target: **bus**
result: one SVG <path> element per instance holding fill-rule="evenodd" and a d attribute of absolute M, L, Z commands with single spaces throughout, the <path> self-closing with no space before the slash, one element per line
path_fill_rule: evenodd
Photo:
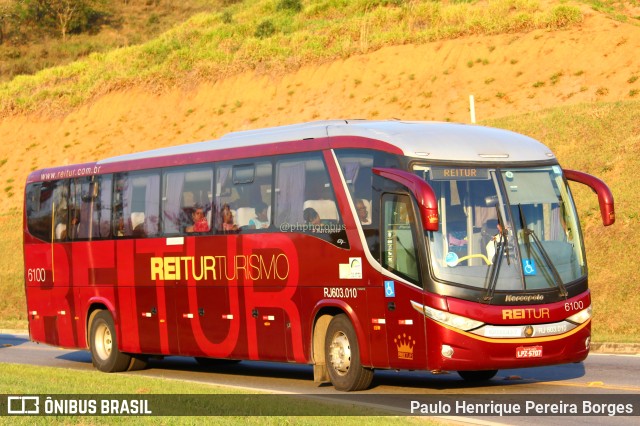
<path fill-rule="evenodd" d="M 509 131 L 473 125 L 433 122 L 332 120 L 229 133 L 220 139 L 124 155 L 89 163 L 33 171 L 26 180 L 24 212 L 25 286 L 30 339 L 52 345 L 90 350 L 94 367 L 107 373 L 145 368 L 150 357 L 188 356 L 205 365 L 246 360 L 286 362 L 312 365 L 315 382 L 330 382 L 342 392 L 369 388 L 375 369 L 454 371 L 469 382 L 491 380 L 498 370 L 579 362 L 589 355 L 592 308 L 583 238 L 568 180 L 592 187 L 598 198 L 604 227 L 615 221 L 613 195 L 599 178 L 577 171 L 563 169 L 550 149 L 534 139 Z"/>

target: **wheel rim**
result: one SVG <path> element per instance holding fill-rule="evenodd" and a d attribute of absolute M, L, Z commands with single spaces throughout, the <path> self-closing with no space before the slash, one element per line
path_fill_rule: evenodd
<path fill-rule="evenodd" d="M 109 328 L 105 323 L 102 323 L 97 326 L 95 338 L 95 349 L 96 353 L 100 359 L 104 360 L 108 359 L 111 353 L 113 345 L 111 330 Z"/>
<path fill-rule="evenodd" d="M 330 363 L 334 371 L 343 376 L 347 374 L 349 370 L 351 361 L 351 350 L 348 337 L 343 332 L 339 331 L 334 334 L 329 350 L 330 354 Z"/>

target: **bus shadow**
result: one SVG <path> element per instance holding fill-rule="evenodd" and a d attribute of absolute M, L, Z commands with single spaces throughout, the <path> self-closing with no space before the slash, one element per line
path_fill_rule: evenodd
<path fill-rule="evenodd" d="M 28 335 L 16 334 L 0 334 L 0 349 L 8 348 L 18 346 L 30 342 Z"/>
<path fill-rule="evenodd" d="M 313 371 L 311 366 L 302 364 L 292 364 L 273 362 L 264 362 L 246 361 L 236 362 L 232 361 L 228 362 L 221 360 L 219 364 L 214 364 L 205 366 L 198 363 L 192 358 L 186 357 L 168 357 L 161 360 L 151 359 L 149 362 L 149 368 L 157 368 L 178 371 L 190 371 L 194 372 L 220 374 L 234 376 L 243 376 L 250 380 L 251 377 L 263 377 L 289 379 L 298 379 L 301 381 L 313 380 Z"/>
<path fill-rule="evenodd" d="M 583 362 L 553 366 L 500 370 L 494 378 L 488 381 L 475 383 L 465 381 L 454 371 L 437 374 L 421 371 L 376 370 L 372 384 L 367 392 L 372 392 L 387 387 L 398 387 L 417 390 L 454 391 L 481 389 L 494 389 L 498 393 L 506 387 L 543 382 L 560 382 L 585 376 L 585 368 Z M 313 370 L 310 365 L 260 361 L 246 361 L 236 362 L 222 361 L 205 366 L 198 363 L 191 357 L 172 356 L 162 359 L 150 358 L 147 371 L 156 369 L 198 374 L 208 374 L 243 378 L 251 382 L 251 377 L 294 380 L 302 382 L 313 381 Z M 85 364 L 91 364 L 91 353 L 86 350 L 77 350 L 58 355 L 56 359 Z M 16 345 L 28 342 L 27 337 L 0 335 L 0 348 L 6 344 Z M 318 387 L 333 387 L 328 383 L 318 385 Z"/>
<path fill-rule="evenodd" d="M 427 390 L 451 390 L 501 388 L 540 382 L 559 382 L 579 378 L 585 376 L 585 370 L 583 362 L 563 365 L 529 368 L 500 370 L 494 378 L 488 381 L 475 383 L 464 381 L 455 371 L 438 374 L 422 371 L 410 371 L 376 370 L 372 384 L 369 390 L 375 392 L 376 388 L 388 387 L 400 387 Z M 251 381 L 251 377 L 267 377 L 302 381 L 313 381 L 313 370 L 310 365 L 292 364 L 273 362 L 244 361 L 240 362 L 222 362 L 216 365 L 204 366 L 197 363 L 193 358 L 185 357 L 168 357 L 161 360 L 152 359 L 149 363 L 150 370 L 155 368 L 178 371 L 185 371 L 242 377 Z M 321 387 L 332 387 L 329 383 L 317 385 Z"/>
<path fill-rule="evenodd" d="M 498 388 L 540 382 L 559 382 L 579 378 L 585 376 L 585 369 L 583 363 L 574 363 L 562 365 L 517 369 L 499 370 L 497 375 L 491 380 L 476 383 L 465 381 L 454 371 L 435 374 L 427 372 L 411 372 L 384 370 L 378 370 L 375 374 L 372 389 L 381 386 L 399 386 L 409 388 L 414 388 L 440 390 L 452 390 L 485 388 Z"/>
<path fill-rule="evenodd" d="M 90 352 L 87 350 L 75 350 L 77 351 L 68 352 L 56 357 L 58 359 L 80 363 L 86 363 L 91 364 L 92 361 Z"/>

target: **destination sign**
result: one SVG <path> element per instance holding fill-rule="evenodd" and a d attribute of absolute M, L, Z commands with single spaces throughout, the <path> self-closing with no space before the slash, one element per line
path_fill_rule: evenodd
<path fill-rule="evenodd" d="M 483 168 L 469 168 L 447 167 L 431 167 L 431 179 L 436 181 L 439 180 L 485 180 L 489 179 L 489 169 Z"/>

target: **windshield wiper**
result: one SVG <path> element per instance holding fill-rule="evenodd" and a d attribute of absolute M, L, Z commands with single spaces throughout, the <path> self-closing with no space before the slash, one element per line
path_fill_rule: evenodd
<path fill-rule="evenodd" d="M 525 216 L 521 204 L 519 204 L 519 214 L 524 236 L 524 241 L 527 248 L 527 257 L 531 258 L 531 243 L 530 238 L 533 239 L 535 245 L 539 251 L 543 259 L 548 266 L 553 276 L 555 283 L 559 290 L 560 296 L 566 298 L 568 293 L 563 283 L 559 273 L 541 242 L 533 230 L 528 228 Z"/>
<path fill-rule="evenodd" d="M 496 209 L 498 221 L 500 228 L 500 237 L 499 241 L 496 241 L 497 249 L 496 253 L 492 262 L 488 276 L 488 285 L 485 286 L 486 291 L 482 299 L 489 304 L 494 295 L 500 270 L 502 263 L 503 253 L 504 255 L 506 249 L 507 262 L 510 266 L 509 249 L 507 240 L 508 232 L 501 214 L 499 206 L 496 203 Z"/>

